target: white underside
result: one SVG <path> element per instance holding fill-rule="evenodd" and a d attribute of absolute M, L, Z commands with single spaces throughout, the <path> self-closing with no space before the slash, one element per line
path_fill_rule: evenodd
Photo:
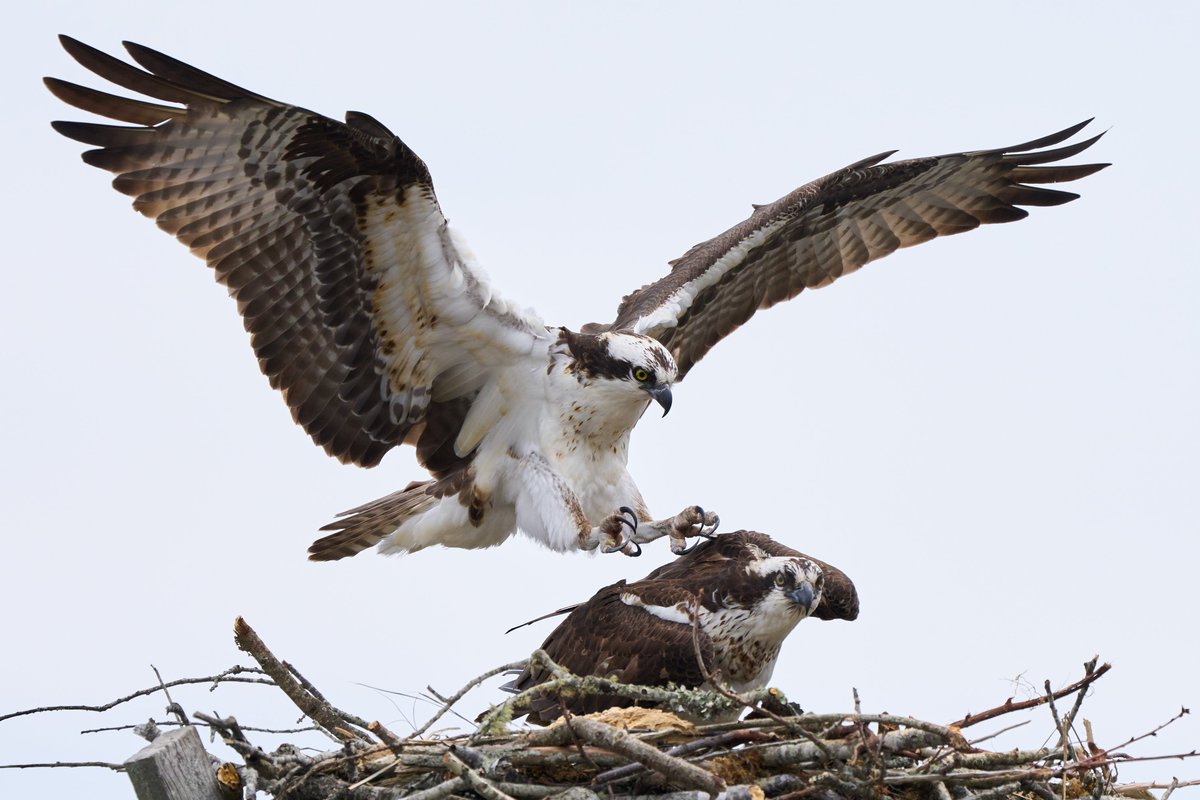
<path fill-rule="evenodd" d="M 413 552 L 435 544 L 470 549 L 496 546 L 518 530 L 556 551 L 580 549 L 581 539 L 621 506 L 645 507 L 627 468 L 628 435 L 649 402 L 647 393 L 627 385 L 611 386 L 596 383 L 586 386 L 557 366 L 547 374 L 547 365 L 553 357 L 549 350 L 535 353 L 517 365 L 494 371 L 473 405 L 457 442 L 460 453 L 477 447 L 474 459 L 475 487 L 489 502 L 480 525 L 471 524 L 465 507 L 456 496 L 436 501 L 429 509 L 406 520 L 378 544 L 380 553 Z"/>

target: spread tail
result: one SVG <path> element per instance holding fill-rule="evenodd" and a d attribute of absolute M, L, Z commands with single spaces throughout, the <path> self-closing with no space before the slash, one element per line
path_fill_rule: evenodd
<path fill-rule="evenodd" d="M 404 489 L 342 513 L 337 520 L 322 527 L 321 530 L 334 532 L 315 541 L 309 548 L 309 559 L 316 561 L 332 561 L 348 557 L 377 544 L 411 517 L 427 510 L 438 502 L 437 481 L 412 482 Z"/>

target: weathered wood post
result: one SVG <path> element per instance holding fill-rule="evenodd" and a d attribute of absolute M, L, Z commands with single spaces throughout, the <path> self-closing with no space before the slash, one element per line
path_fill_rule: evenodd
<path fill-rule="evenodd" d="M 228 800 L 232 794 L 223 789 L 217 779 L 214 765 L 195 728 L 189 725 L 160 735 L 152 742 L 124 762 L 138 800 Z"/>

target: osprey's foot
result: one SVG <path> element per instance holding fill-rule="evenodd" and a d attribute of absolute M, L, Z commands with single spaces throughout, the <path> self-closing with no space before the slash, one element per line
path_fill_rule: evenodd
<path fill-rule="evenodd" d="M 622 506 L 617 512 L 608 516 L 600 526 L 602 532 L 610 538 L 613 543 L 602 548 L 603 553 L 621 552 L 630 557 L 639 557 L 642 552 L 640 545 L 633 537 L 637 534 L 638 524 L 635 512 L 630 507 Z M 630 536 L 625 536 L 625 527 L 629 530 Z"/>
<path fill-rule="evenodd" d="M 707 512 L 701 507 L 697 505 L 685 509 L 671 520 L 670 549 L 675 555 L 684 555 L 690 552 L 698 545 L 698 540 L 689 547 L 686 542 L 687 537 L 694 537 L 706 539 L 712 539 L 720 522 L 719 516 L 714 513 Z"/>

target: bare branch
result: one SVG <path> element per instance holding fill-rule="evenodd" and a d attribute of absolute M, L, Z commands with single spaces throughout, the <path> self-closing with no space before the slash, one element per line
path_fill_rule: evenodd
<path fill-rule="evenodd" d="M 574 717 L 562 725 L 568 729 L 580 739 L 588 743 L 620 754 L 636 761 L 648 768 L 661 774 L 677 786 L 705 791 L 714 796 L 725 788 L 724 781 L 712 773 L 679 758 L 666 754 L 654 747 L 638 740 L 625 731 L 586 717 Z"/>
<path fill-rule="evenodd" d="M 359 738 L 349 729 L 354 725 L 326 701 L 303 687 L 294 676 L 293 671 L 280 662 L 243 618 L 239 616 L 235 621 L 235 640 L 239 648 L 251 656 L 300 710 L 331 735 L 340 740 Z"/>
<path fill-rule="evenodd" d="M 1035 707 L 1045 704 L 1048 700 L 1047 696 L 1042 696 L 1025 701 L 1013 702 L 1012 698 L 1008 698 L 1005 703 L 977 714 L 968 714 L 963 718 L 949 725 L 960 728 L 968 727 L 1004 714 Z M 1058 699 L 1087 688 L 1111 668 L 1111 664 L 1105 663 L 1080 680 L 1066 687 L 1051 693 L 1052 699 Z"/>
<path fill-rule="evenodd" d="M 501 791 L 478 772 L 470 767 L 459 758 L 452 747 L 444 756 L 444 763 L 449 770 L 464 781 L 471 790 L 486 800 L 514 800 L 510 796 Z"/>
<path fill-rule="evenodd" d="M 165 682 L 153 687 L 139 690 L 101 705 L 60 705 L 39 707 L 0 715 L 0 722 L 19 717 L 48 712 L 71 711 L 104 712 L 135 699 L 153 694 L 169 687 L 209 683 L 213 684 L 213 688 L 222 683 L 244 683 L 268 685 L 275 685 L 274 681 L 262 678 L 240 677 L 242 673 L 265 674 L 262 670 L 234 665 L 218 675 L 198 678 L 186 678 Z"/>
<path fill-rule="evenodd" d="M 61 762 L 39 763 L 15 764 L 0 764 L 0 769 L 23 769 L 46 768 L 80 768 L 93 767 L 106 768 L 114 771 L 121 772 L 125 771 L 124 765 L 105 762 L 98 762 L 90 761 L 88 762 Z"/>
<path fill-rule="evenodd" d="M 488 671 L 471 680 L 452 696 L 444 700 L 442 706 L 435 715 L 411 733 L 412 738 L 417 738 L 428 730 L 452 708 L 454 704 L 464 697 L 469 691 L 488 679 L 513 669 L 521 669 L 528 663 L 528 659 L 508 664 Z"/>

